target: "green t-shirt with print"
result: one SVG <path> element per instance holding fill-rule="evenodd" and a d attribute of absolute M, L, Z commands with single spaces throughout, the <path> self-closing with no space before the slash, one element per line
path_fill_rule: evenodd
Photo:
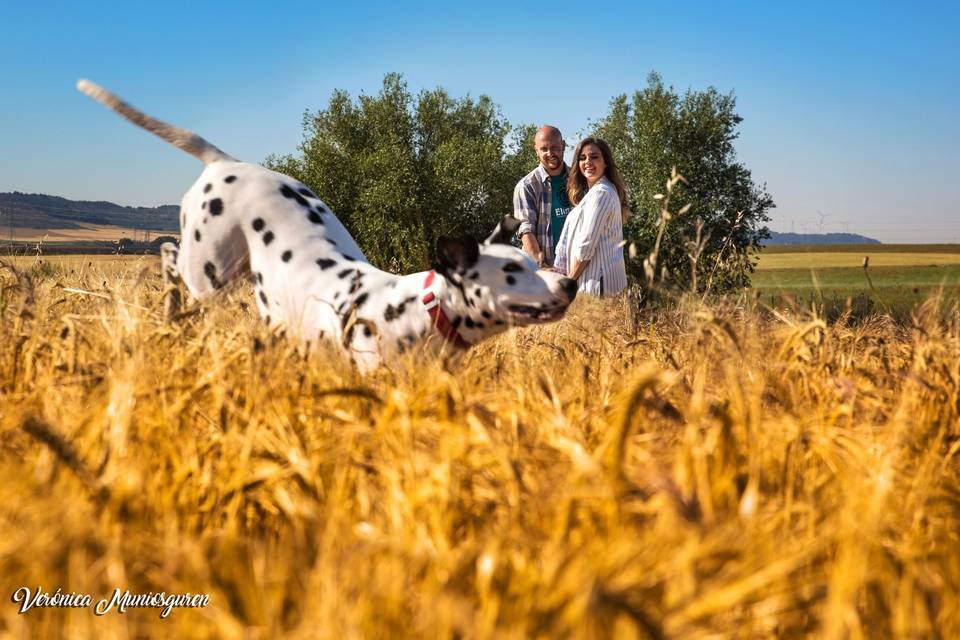
<path fill-rule="evenodd" d="M 567 182 L 565 174 L 560 176 L 552 176 L 549 178 L 551 185 L 551 232 L 554 248 L 558 245 L 560 236 L 567 216 L 572 208 L 566 189 Z"/>

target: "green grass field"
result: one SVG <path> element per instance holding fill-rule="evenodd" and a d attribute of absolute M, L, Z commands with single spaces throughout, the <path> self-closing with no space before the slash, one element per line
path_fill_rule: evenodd
<path fill-rule="evenodd" d="M 885 309 L 904 313 L 942 287 L 946 300 L 960 299 L 960 245 L 794 245 L 764 248 L 751 282 L 761 299 L 773 305 L 783 301 L 817 302 L 835 306 L 846 304 L 848 298 L 867 309 Z M 869 257 L 869 268 L 863 269 L 864 257 Z"/>

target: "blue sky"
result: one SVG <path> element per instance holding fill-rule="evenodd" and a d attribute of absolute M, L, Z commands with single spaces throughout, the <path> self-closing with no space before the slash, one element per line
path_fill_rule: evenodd
<path fill-rule="evenodd" d="M 742 122 L 737 155 L 776 199 L 772 229 L 816 232 L 822 230 L 859 232 L 887 242 L 960 242 L 960 48 L 958 3 L 549 3 L 420 3 L 415 8 L 398 3 L 356 2 L 250 3 L 25 2 L 0 0 L 0 191 L 26 191 L 130 204 L 176 203 L 202 168 L 194 159 L 126 123 L 73 89 L 80 76 L 99 82 L 154 116 L 195 131 L 235 156 L 257 163 L 270 153 L 293 153 L 301 140 L 303 111 L 322 108 L 335 88 L 375 94 L 386 72 L 401 72 L 412 90 L 442 86 L 455 96 L 489 94 L 512 123 L 557 123 L 569 141 L 606 112 L 611 97 L 641 88 L 653 69 L 678 90 L 712 87 L 735 93 Z"/>

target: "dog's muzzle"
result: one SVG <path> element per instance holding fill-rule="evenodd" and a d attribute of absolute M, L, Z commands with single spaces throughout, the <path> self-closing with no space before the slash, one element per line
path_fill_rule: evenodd
<path fill-rule="evenodd" d="M 573 302 L 577 294 L 579 287 L 577 281 L 573 279 L 564 277 L 560 281 L 560 285 L 563 291 L 566 295 L 568 299 L 568 304 Z"/>

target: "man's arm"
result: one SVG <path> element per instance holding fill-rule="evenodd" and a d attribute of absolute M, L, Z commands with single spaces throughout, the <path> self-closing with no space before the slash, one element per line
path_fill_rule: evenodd
<path fill-rule="evenodd" d="M 514 215 L 521 223 L 517 233 L 521 240 L 523 250 L 539 264 L 543 263 L 543 254 L 536 237 L 536 233 L 538 218 L 538 200 L 532 185 L 523 180 L 516 185 L 514 192 Z"/>
<path fill-rule="evenodd" d="M 528 232 L 521 236 L 521 241 L 524 251 L 536 261 L 541 266 L 543 262 L 543 253 L 533 232 Z"/>

